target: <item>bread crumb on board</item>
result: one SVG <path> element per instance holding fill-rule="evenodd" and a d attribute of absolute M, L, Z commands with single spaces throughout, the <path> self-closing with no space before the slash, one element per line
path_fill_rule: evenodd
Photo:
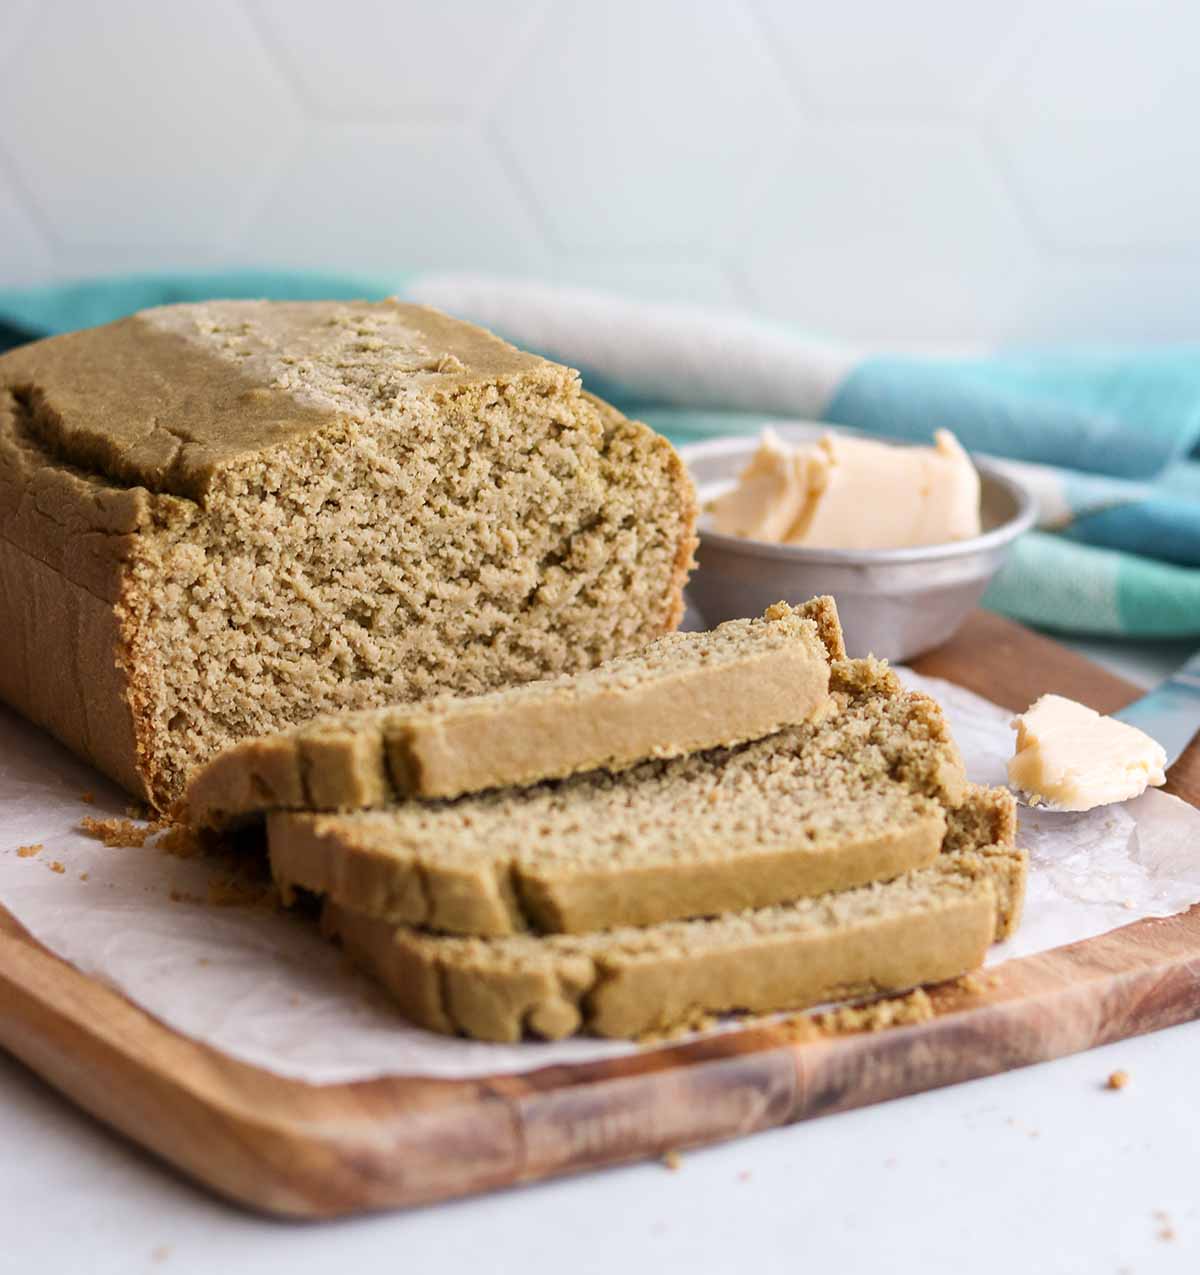
<path fill-rule="evenodd" d="M 1120 1090 L 1124 1088 L 1129 1084 L 1130 1078 L 1129 1073 L 1122 1069 L 1117 1069 L 1110 1073 L 1107 1079 L 1105 1087 L 1110 1090 Z"/>
<path fill-rule="evenodd" d="M 261 861 L 223 842 L 219 837 L 167 820 L 143 823 L 121 818 L 95 818 L 88 816 L 80 820 L 79 829 L 110 847 L 143 848 L 154 838 L 153 847 L 172 857 L 183 859 L 211 856 L 219 869 L 209 878 L 205 898 L 173 887 L 168 894 L 173 903 L 206 903 L 213 906 L 259 906 L 273 909 L 279 906 L 279 893 Z"/>
<path fill-rule="evenodd" d="M 682 1158 L 679 1152 L 674 1149 L 669 1149 L 663 1153 L 661 1160 L 662 1164 L 669 1170 L 673 1172 L 678 1171 L 682 1163 Z"/>
<path fill-rule="evenodd" d="M 1169 1242 L 1176 1240 L 1177 1234 L 1169 1215 L 1165 1210 L 1157 1209 L 1153 1211 L 1153 1216 L 1158 1224 L 1157 1238 L 1162 1241 Z"/>
<path fill-rule="evenodd" d="M 158 829 L 155 825 L 142 825 L 126 819 L 112 817 L 100 818 L 86 816 L 79 821 L 79 829 L 89 836 L 101 841 L 106 847 L 141 848 Z"/>
<path fill-rule="evenodd" d="M 44 849 L 43 843 L 34 843 L 27 845 L 22 845 L 17 847 L 17 853 L 19 858 L 27 858 L 35 856 Z"/>
<path fill-rule="evenodd" d="M 64 874 L 66 870 L 64 865 L 61 861 L 55 860 L 49 863 L 49 867 L 51 871 L 57 874 Z"/>
<path fill-rule="evenodd" d="M 189 859 L 204 854 L 206 849 L 202 836 L 194 829 L 182 824 L 173 824 L 168 826 L 156 843 L 156 848 L 166 854 L 176 858 Z"/>
<path fill-rule="evenodd" d="M 659 1028 L 643 1033 L 637 1037 L 637 1043 L 644 1047 L 652 1047 L 670 1043 L 693 1033 L 709 1030 L 718 1024 L 717 1016 L 699 1011 L 666 1028 Z"/>
<path fill-rule="evenodd" d="M 210 906 L 247 906 L 274 909 L 281 906 L 279 892 L 273 882 L 257 879 L 246 874 L 236 873 L 214 875 L 208 882 L 206 901 Z"/>
<path fill-rule="evenodd" d="M 865 1004 L 849 1005 L 826 1011 L 800 1013 L 781 1019 L 773 1015 L 746 1015 L 738 1020 L 741 1028 L 765 1027 L 780 1030 L 790 1043 L 800 1044 L 833 1036 L 880 1031 L 893 1027 L 916 1025 L 932 1020 L 938 1014 L 933 1001 L 924 988 L 918 988 L 902 995 L 884 998 Z M 671 1037 L 669 1032 L 639 1038 L 641 1044 L 655 1044 Z M 710 1017 L 708 1021 L 690 1024 L 680 1031 L 698 1030 L 714 1025 Z M 956 986 L 962 980 L 954 980 L 949 986 Z"/>
<path fill-rule="evenodd" d="M 814 1015 L 813 1019 L 822 1033 L 832 1035 L 878 1031 L 897 1026 L 915 1025 L 933 1020 L 935 1013 L 933 1004 L 927 992 L 921 987 L 905 995 L 887 998 L 862 1005 L 847 1006 Z"/>

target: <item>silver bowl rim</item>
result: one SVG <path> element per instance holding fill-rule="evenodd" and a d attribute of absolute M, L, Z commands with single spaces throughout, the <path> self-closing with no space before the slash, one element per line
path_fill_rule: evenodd
<path fill-rule="evenodd" d="M 1005 547 L 1030 528 L 1036 519 L 1036 503 L 1028 489 L 989 460 L 975 453 L 968 453 L 982 477 L 1007 492 L 1017 507 L 1013 517 L 980 535 L 962 540 L 917 547 L 888 550 L 851 550 L 825 549 L 779 544 L 732 535 L 701 527 L 697 531 L 702 542 L 710 542 L 716 547 L 754 557 L 807 565 L 836 566 L 881 566 L 933 562 L 984 553 Z M 725 435 L 681 446 L 677 451 L 690 470 L 691 459 L 740 450 L 731 443 L 752 444 L 757 441 L 753 435 Z M 863 435 L 903 446 L 903 441 L 875 435 Z"/>

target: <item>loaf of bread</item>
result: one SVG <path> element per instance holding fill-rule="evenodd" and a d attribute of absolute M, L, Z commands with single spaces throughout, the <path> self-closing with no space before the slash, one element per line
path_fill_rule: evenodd
<path fill-rule="evenodd" d="M 188 823 L 216 826 L 273 810 L 347 810 L 373 808 L 408 797 L 449 797 L 600 769 L 616 771 L 648 758 L 668 758 L 760 737 L 820 715 L 829 707 L 829 665 L 845 654 L 834 599 L 821 596 L 796 609 L 777 603 L 760 619 L 729 621 L 710 633 L 673 633 L 579 675 L 564 675 L 477 696 L 442 697 L 419 706 L 385 708 L 319 718 L 290 732 L 247 740 L 225 750 L 191 776 L 183 812 Z"/>
<path fill-rule="evenodd" d="M 701 1013 L 798 1009 L 834 999 L 900 991 L 922 983 L 953 978 L 979 966 L 990 943 L 1009 934 L 1019 918 L 1026 870 L 1025 853 L 1005 845 L 942 854 L 932 865 L 889 882 L 769 908 L 703 919 L 584 935 L 516 936 L 498 939 L 445 937 L 367 917 L 328 903 L 324 919 L 327 931 L 339 937 L 350 956 L 388 988 L 406 1018 L 435 1031 L 495 1041 L 516 1041 L 526 1034 L 555 1039 L 583 1030 L 601 1036 L 632 1037 L 686 1025 Z"/>
<path fill-rule="evenodd" d="M 694 544 L 695 497 L 682 465 L 666 441 L 582 392 L 577 374 L 431 310 L 392 302 L 372 304 L 230 302 L 170 307 L 17 349 L 0 358 L 0 696 L 140 797 L 163 809 L 177 799 L 191 770 L 237 740 L 285 729 L 320 714 L 419 701 L 447 692 L 471 694 L 593 666 L 675 629 Z"/>
<path fill-rule="evenodd" d="M 832 668 L 832 709 L 817 722 L 797 725 L 751 743 L 644 764 L 616 775 L 596 771 L 558 782 L 493 791 L 452 801 L 405 801 L 382 810 L 337 814 L 281 812 L 268 816 L 268 840 L 273 873 L 286 894 L 298 885 L 357 912 L 448 932 L 494 937 L 523 930 L 576 933 L 763 906 L 891 878 L 934 861 L 947 833 L 947 812 L 961 806 L 968 790 L 961 760 L 937 703 L 923 695 L 904 692 L 894 674 L 877 660 L 837 661 Z M 978 843 L 975 814 L 956 814 L 959 844 Z"/>

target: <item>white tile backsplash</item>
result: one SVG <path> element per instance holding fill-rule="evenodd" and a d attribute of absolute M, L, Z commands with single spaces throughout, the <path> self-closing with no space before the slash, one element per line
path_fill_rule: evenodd
<path fill-rule="evenodd" d="M 1034 7 L 1030 0 L 906 0 L 902 3 L 885 3 L 880 0 L 844 0 L 823 4 L 797 4 L 795 0 L 749 0 L 761 16 L 799 97 L 825 114 L 847 117 L 954 119 L 968 111 L 999 58 L 1022 33 L 1024 16 Z"/>
<path fill-rule="evenodd" d="M 446 265 L 536 273 L 544 255 L 536 217 L 514 187 L 498 151 L 478 128 L 462 125 L 400 124 L 313 125 L 248 228 L 241 250 L 249 259 L 389 276 L 411 269 Z"/>
<path fill-rule="evenodd" d="M 875 339 L 899 333 L 910 339 L 976 338 L 1011 331 L 1027 303 L 1035 249 L 1024 218 L 978 137 L 962 124 L 874 123 L 806 125 L 779 157 L 775 176 L 747 224 L 746 239 L 753 247 L 745 269 L 759 307 L 779 317 Z"/>
<path fill-rule="evenodd" d="M 265 0 L 243 0 L 316 118 L 348 122 L 385 119 L 456 117 L 486 104 L 496 93 L 545 6 L 541 3 L 481 2 L 477 0 L 426 0 L 422 3 L 397 3 L 391 0 Z"/>
<path fill-rule="evenodd" d="M 99 265 L 104 248 L 146 244 L 180 246 L 228 241 L 238 231 L 271 174 L 272 159 L 294 143 L 304 125 L 302 113 L 237 0 L 208 0 L 204 3 L 157 4 L 142 0 L 105 0 L 101 4 L 46 2 L 30 24 L 22 44 L 0 69 L 0 145 L 27 186 L 52 242 L 96 248 Z"/>
<path fill-rule="evenodd" d="M 590 254 L 661 256 L 682 251 L 705 255 L 728 252 L 745 191 L 785 143 L 794 127 L 794 107 L 785 83 L 754 22 L 738 4 L 669 0 L 575 0 L 557 3 L 495 108 L 497 125 L 544 216 L 555 247 Z"/>
<path fill-rule="evenodd" d="M 841 0 L 835 5 L 779 0 L 304 0 L 0 0 L 0 285 L 118 270 L 238 264 L 287 265 L 391 278 L 412 268 L 478 269 L 750 310 L 842 337 L 876 340 L 1135 340 L 1195 338 L 1200 263 L 1200 81 L 1191 64 L 1200 39 L 1200 7 L 1188 0 L 1005 0 Z"/>

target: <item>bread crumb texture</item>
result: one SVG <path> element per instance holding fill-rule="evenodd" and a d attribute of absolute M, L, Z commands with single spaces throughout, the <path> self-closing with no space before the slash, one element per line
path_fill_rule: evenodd
<path fill-rule="evenodd" d="M 822 1034 L 838 1035 L 880 1031 L 893 1027 L 917 1025 L 931 1020 L 935 1015 L 934 1006 L 927 992 L 921 987 L 903 996 L 886 998 L 863 1005 L 847 1006 L 815 1015 L 814 1020 Z"/>
<path fill-rule="evenodd" d="M 436 1031 L 511 1042 L 526 1034 L 554 1039 L 580 1031 L 637 1039 L 707 1014 L 796 1010 L 835 1000 L 894 993 L 956 977 L 979 966 L 989 944 L 1004 933 L 1024 881 L 1026 855 L 1010 846 L 994 846 L 939 855 L 935 864 L 893 880 L 786 904 L 693 920 L 583 934 L 517 935 L 495 939 L 441 936 L 326 905 L 323 920 L 328 933 L 338 936 L 349 954 L 389 989 L 405 1016 Z"/>
<path fill-rule="evenodd" d="M 836 661 L 831 669 L 834 709 L 815 723 L 803 723 L 750 743 L 642 764 L 617 776 L 601 771 L 523 788 L 507 788 L 448 801 L 405 801 L 381 810 L 339 814 L 275 813 L 268 821 L 272 865 L 281 885 L 322 893 L 341 906 L 381 918 L 453 933 L 494 937 L 524 931 L 578 933 L 762 906 L 893 877 L 931 862 L 940 850 L 997 843 L 1012 832 L 992 790 L 970 787 L 940 709 L 928 697 L 904 693 L 893 673 L 878 661 Z"/>
<path fill-rule="evenodd" d="M 168 891 L 171 902 L 207 903 L 212 906 L 246 906 L 274 910 L 281 906 L 279 891 L 272 878 L 260 841 L 255 840 L 253 832 L 226 835 L 160 820 L 142 823 L 120 818 L 99 819 L 88 816 L 79 821 L 81 830 L 110 847 L 125 848 L 151 848 L 173 858 L 188 860 L 204 857 L 213 867 L 203 897 L 174 887 Z"/>
<path fill-rule="evenodd" d="M 45 598 L 18 633 L 17 659 L 0 672 L 0 694 L 160 810 L 170 807 L 191 768 L 238 739 L 279 730 L 321 713 L 419 701 L 444 692 L 474 693 L 592 666 L 675 628 L 694 544 L 695 498 L 680 460 L 665 440 L 584 393 L 574 371 L 521 352 L 477 328 L 395 301 L 353 304 L 232 302 L 167 307 L 20 348 L 0 357 L 0 576 L 13 598 Z M 34 675 L 60 641 L 68 694 Z M 70 614 L 74 645 L 33 623 L 53 606 Z"/>
<path fill-rule="evenodd" d="M 17 847 L 17 853 L 19 858 L 27 858 L 35 856 L 41 852 L 44 848 L 43 843 L 35 843 L 31 844 L 23 845 Z"/>
<path fill-rule="evenodd" d="M 79 827 L 82 832 L 109 847 L 132 848 L 141 848 L 158 829 L 158 825 L 140 823 L 127 819 L 113 817 L 107 818 L 98 818 L 86 816 L 79 821 Z"/>
<path fill-rule="evenodd" d="M 1107 1079 L 1106 1087 L 1111 1090 L 1120 1090 L 1125 1088 L 1130 1082 L 1130 1077 L 1128 1072 L 1122 1069 L 1117 1069 L 1110 1073 Z"/>
<path fill-rule="evenodd" d="M 321 717 L 290 732 L 250 739 L 225 750 L 191 776 L 180 816 L 193 823 L 218 825 L 270 810 L 289 809 L 346 811 L 376 807 L 413 796 L 445 798 L 600 769 L 616 772 L 650 758 L 668 758 L 763 737 L 788 725 L 821 718 L 830 708 L 830 661 L 845 658 L 834 599 L 821 596 L 796 609 L 778 603 L 759 618 L 730 621 L 709 632 L 673 633 L 585 672 L 546 678 L 479 695 L 436 698 L 421 705 L 349 712 Z"/>

